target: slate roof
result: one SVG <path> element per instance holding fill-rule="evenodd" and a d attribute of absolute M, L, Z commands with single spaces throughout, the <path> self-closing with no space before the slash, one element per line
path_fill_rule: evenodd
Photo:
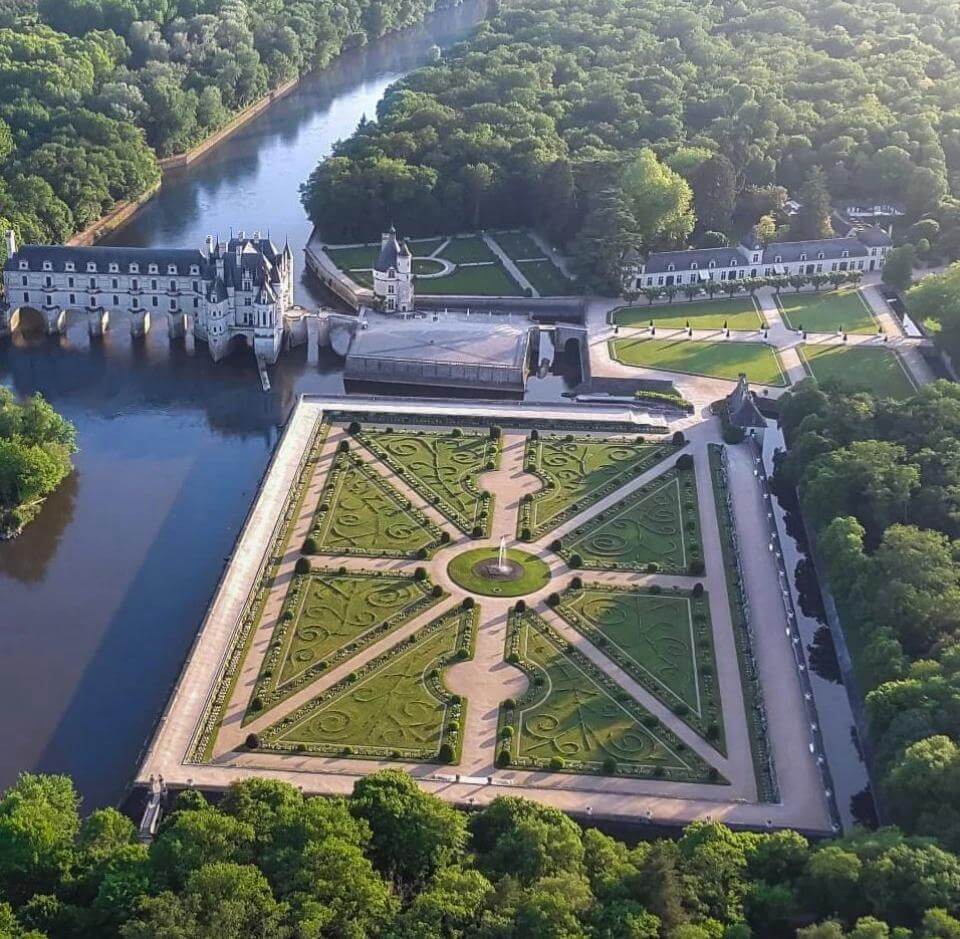
<path fill-rule="evenodd" d="M 766 428 L 766 422 L 757 405 L 748 384 L 745 374 L 741 373 L 736 387 L 726 399 L 728 421 L 738 428 Z"/>
<path fill-rule="evenodd" d="M 868 255 L 867 247 L 856 238 L 835 238 L 788 242 L 771 243 L 763 250 L 763 264 L 798 262 L 805 259 L 810 261 L 843 259 L 845 251 L 848 257 L 863 257 Z M 822 253 L 823 259 L 817 256 Z"/>
<path fill-rule="evenodd" d="M 155 263 L 159 266 L 159 274 L 166 274 L 168 265 L 175 264 L 180 275 L 189 276 L 191 265 L 198 265 L 202 273 L 209 264 L 203 253 L 197 249 L 115 247 L 107 246 L 79 247 L 51 245 L 47 246 L 23 245 L 19 247 L 16 255 L 5 263 L 4 270 L 20 270 L 19 261 L 28 261 L 30 271 L 43 271 L 43 261 L 50 261 L 54 272 L 64 272 L 68 261 L 74 262 L 77 273 L 85 273 L 87 263 L 93 261 L 97 266 L 97 273 L 108 273 L 110 264 L 116 263 L 122 273 L 127 273 L 132 262 L 140 266 L 139 274 L 148 274 L 148 264 Z"/>
<path fill-rule="evenodd" d="M 732 261 L 741 266 L 746 264 L 744 256 L 736 247 L 726 247 L 722 248 L 694 249 L 676 251 L 656 252 L 650 255 L 645 266 L 645 273 L 661 273 L 669 271 L 671 263 L 677 271 L 691 269 L 691 264 L 696 262 L 700 269 L 708 269 L 711 261 L 715 262 L 715 267 L 722 268 L 733 266 Z"/>

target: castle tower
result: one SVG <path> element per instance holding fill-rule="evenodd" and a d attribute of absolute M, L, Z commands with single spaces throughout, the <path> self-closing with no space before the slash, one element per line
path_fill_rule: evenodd
<path fill-rule="evenodd" d="M 395 228 L 392 225 L 388 232 L 382 235 L 380 253 L 373 267 L 373 289 L 379 308 L 386 312 L 411 312 L 414 307 L 414 297 L 412 263 L 412 256 L 407 245 L 398 240 Z"/>

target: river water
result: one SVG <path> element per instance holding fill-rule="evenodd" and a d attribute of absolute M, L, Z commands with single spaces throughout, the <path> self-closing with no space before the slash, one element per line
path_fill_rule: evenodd
<path fill-rule="evenodd" d="M 203 348 L 172 346 L 160 330 L 135 344 L 121 324 L 93 347 L 80 327 L 59 338 L 14 339 L 0 342 L 0 380 L 24 396 L 40 389 L 78 428 L 77 471 L 18 540 L 0 544 L 0 713 L 4 714 L 0 767 L 0 790 L 23 770 L 71 773 L 88 808 L 117 802 L 131 777 L 142 747 L 180 669 L 289 409 L 302 391 L 343 392 L 339 360 L 330 357 L 308 367 L 304 348 L 285 354 L 271 373 L 273 391 L 263 394 L 251 355 L 240 353 L 214 365 Z M 310 226 L 300 206 L 298 188 L 335 141 L 350 134 L 363 114 L 372 116 L 386 86 L 430 58 L 434 44 L 447 45 L 468 33 L 483 11 L 480 0 L 433 15 L 425 25 L 348 54 L 322 75 L 312 76 L 201 161 L 166 181 L 160 194 L 110 240 L 127 245 L 202 246 L 207 232 L 227 236 L 231 228 L 268 229 L 278 243 L 289 237 L 300 270 Z M 527 397 L 554 398 L 564 387 L 560 378 L 533 379 Z M 301 277 L 297 301 L 312 307 L 320 298 Z"/>

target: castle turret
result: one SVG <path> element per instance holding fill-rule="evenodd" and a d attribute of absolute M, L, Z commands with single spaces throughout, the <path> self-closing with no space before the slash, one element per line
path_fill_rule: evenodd
<path fill-rule="evenodd" d="M 389 230 L 382 235 L 380 252 L 373 269 L 373 290 L 379 306 L 386 312 L 412 312 L 414 301 L 412 256 L 407 245 L 398 240 L 395 228 L 391 226 Z"/>

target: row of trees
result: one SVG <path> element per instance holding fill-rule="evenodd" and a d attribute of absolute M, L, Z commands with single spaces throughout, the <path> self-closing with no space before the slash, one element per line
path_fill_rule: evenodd
<path fill-rule="evenodd" d="M 0 537 L 9 537 L 15 534 L 36 515 L 44 498 L 57 488 L 73 469 L 71 457 L 76 450 L 75 430 L 72 424 L 55 412 L 39 393 L 21 404 L 10 389 L 0 386 Z"/>
<path fill-rule="evenodd" d="M 516 0 L 503 8 L 440 63 L 414 72 L 388 91 L 373 122 L 365 122 L 313 173 L 302 194 L 309 213 L 331 240 L 369 240 L 392 218 L 410 235 L 481 226 L 534 225 L 568 248 L 588 281 L 614 288 L 631 249 L 647 250 L 744 232 L 759 219 L 777 235 L 800 239 L 830 235 L 830 204 L 843 199 L 903 203 L 908 223 L 928 217 L 937 224 L 938 250 L 960 255 L 960 128 L 957 11 L 927 0 L 891 8 L 878 0 L 849 0 L 825 8 L 794 0 L 785 4 L 651 1 L 640 10 L 628 0 Z M 800 212 L 788 218 L 782 211 L 789 191 L 801 202 Z"/>
<path fill-rule="evenodd" d="M 158 158 L 188 148 L 226 123 L 233 114 L 281 83 L 305 71 L 326 66 L 342 50 L 420 20 L 433 5 L 432 0 L 406 0 L 398 5 L 375 0 L 267 0 L 2 0 L 0 10 L 0 229 L 13 227 L 22 242 L 62 242 L 98 218 L 118 201 L 140 196 L 159 180 Z"/>
<path fill-rule="evenodd" d="M 960 557 L 960 386 L 944 381 L 924 387 L 915 397 L 899 402 L 814 384 L 812 380 L 800 384 L 783 399 L 781 422 L 790 448 L 778 462 L 777 484 L 799 489 L 804 516 L 813 528 L 854 657 L 855 669 L 866 701 L 880 794 L 889 814 L 909 830 L 937 836 L 952 850 L 960 849 Z"/>
<path fill-rule="evenodd" d="M 582 830 L 562 813 L 518 798 L 502 797 L 470 816 L 423 792 L 403 773 L 386 771 L 358 780 L 349 799 L 308 799 L 287 783 L 253 779 L 234 785 L 215 808 L 194 792 L 182 793 L 150 848 L 137 843 L 132 822 L 111 808 L 80 818 L 76 793 L 66 777 L 23 776 L 0 800 L 0 936 L 16 939 L 258 939 L 710 939 L 953 939 L 960 934 L 960 859 L 925 841 L 888 829 L 814 847 L 791 830 L 767 834 L 735 833 L 718 823 L 691 824 L 678 840 L 650 840 L 631 847 L 595 830 Z"/>
<path fill-rule="evenodd" d="M 827 285 L 837 288 L 845 284 L 859 284 L 863 275 L 861 271 L 838 271 L 811 275 L 781 275 L 765 277 L 730 279 L 725 281 L 709 280 L 703 282 L 659 287 L 645 287 L 638 291 L 626 291 L 625 298 L 632 301 L 642 296 L 651 304 L 662 298 L 672 303 L 680 294 L 690 301 L 704 293 L 712 300 L 720 292 L 731 298 L 744 292 L 753 297 L 759 289 L 771 288 L 779 295 L 781 291 L 791 288 L 798 292 L 808 286 L 812 286 L 817 293 Z"/>

